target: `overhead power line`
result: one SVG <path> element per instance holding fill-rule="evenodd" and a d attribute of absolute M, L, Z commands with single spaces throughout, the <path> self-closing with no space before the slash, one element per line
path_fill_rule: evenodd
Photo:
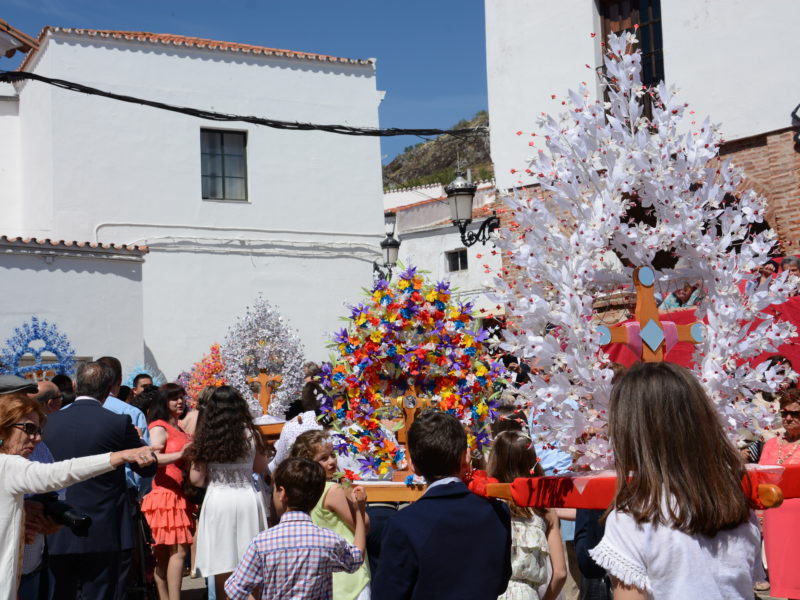
<path fill-rule="evenodd" d="M 390 137 L 406 135 L 421 136 L 440 135 L 444 134 L 463 137 L 479 135 L 485 135 L 489 128 L 485 126 L 447 130 L 439 129 L 418 129 L 355 127 L 344 125 L 318 124 L 277 120 L 260 117 L 229 114 L 188 107 L 183 107 L 146 99 L 109 92 L 81 84 L 22 71 L 0 71 L 0 82 L 12 83 L 27 80 L 40 82 L 63 89 L 107 98 L 123 102 L 142 105 L 214 121 L 225 122 L 244 122 L 284 130 L 307 131 L 321 131 L 343 135 L 377 137 Z"/>

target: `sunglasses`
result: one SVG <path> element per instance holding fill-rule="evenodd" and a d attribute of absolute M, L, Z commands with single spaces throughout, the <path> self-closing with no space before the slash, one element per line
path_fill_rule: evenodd
<path fill-rule="evenodd" d="M 790 416 L 794 419 L 796 420 L 800 420 L 800 410 L 781 410 L 780 413 L 782 418 L 785 419 Z"/>
<path fill-rule="evenodd" d="M 42 434 L 42 428 L 36 424 L 29 422 L 24 423 L 16 423 L 12 426 L 23 431 L 26 435 L 31 436 L 36 436 Z"/>

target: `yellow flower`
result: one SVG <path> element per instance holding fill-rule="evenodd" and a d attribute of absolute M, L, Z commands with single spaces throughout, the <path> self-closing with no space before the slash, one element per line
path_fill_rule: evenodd
<path fill-rule="evenodd" d="M 373 330 L 370 335 L 370 339 L 374 342 L 377 343 L 381 341 L 383 336 L 381 332 L 377 330 Z"/>
<path fill-rule="evenodd" d="M 437 293 L 434 288 L 428 292 L 426 296 L 426 300 L 430 302 L 434 302 L 437 298 Z"/>
<path fill-rule="evenodd" d="M 409 281 L 405 279 L 401 279 L 398 283 L 398 288 L 402 290 L 403 290 L 407 288 L 411 285 L 410 281 Z"/>
<path fill-rule="evenodd" d="M 488 373 L 488 369 L 482 364 L 481 364 L 476 368 L 475 373 L 478 377 L 482 377 Z"/>
<path fill-rule="evenodd" d="M 482 403 L 477 406 L 476 411 L 480 416 L 485 416 L 488 412 L 488 408 L 486 404 Z"/>

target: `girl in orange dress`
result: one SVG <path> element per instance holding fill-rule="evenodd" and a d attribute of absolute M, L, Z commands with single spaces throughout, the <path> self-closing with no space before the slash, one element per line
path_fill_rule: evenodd
<path fill-rule="evenodd" d="M 158 454 L 159 468 L 152 484 L 152 491 L 143 498 L 142 510 L 152 531 L 156 564 L 154 575 L 160 600 L 179 600 L 185 559 L 193 540 L 194 524 L 192 518 L 194 507 L 186 499 L 183 493 L 183 453 L 192 438 L 181 429 L 178 422 L 185 409 L 185 389 L 173 382 L 161 386 L 158 397 L 150 406 L 147 415 L 152 445 L 162 450 Z"/>
<path fill-rule="evenodd" d="M 800 526 L 800 499 L 786 499 L 780 507 L 766 510 L 764 514 L 764 527 L 763 531 L 770 585 L 770 596 L 800 600 L 800 574 L 795 561 L 797 555 L 798 543 L 797 531 Z M 785 433 L 770 439 L 765 443 L 759 462 L 763 465 L 779 465 L 800 464 L 800 390 L 793 388 L 780 392 L 778 399 Z"/>

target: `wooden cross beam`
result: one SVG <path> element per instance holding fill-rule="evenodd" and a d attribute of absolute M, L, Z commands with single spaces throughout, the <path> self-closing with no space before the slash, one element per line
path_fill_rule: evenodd
<path fill-rule="evenodd" d="M 268 409 L 271 401 L 271 397 L 275 387 L 283 381 L 281 375 L 267 375 L 266 369 L 261 368 L 257 376 L 248 377 L 246 380 L 247 383 L 257 382 L 260 387 L 258 397 L 260 403 L 263 409 L 263 414 L 268 414 Z"/>
<path fill-rule="evenodd" d="M 414 396 L 402 396 L 394 399 L 393 404 L 398 407 L 402 408 L 404 414 L 403 421 L 403 427 L 396 431 L 397 442 L 407 448 L 408 438 L 408 432 L 416 417 L 422 409 L 427 408 L 431 406 L 431 401 L 425 398 L 421 399 Z M 406 477 L 413 473 L 408 469 L 394 471 L 392 476 L 393 482 L 404 481 Z"/>
<path fill-rule="evenodd" d="M 636 294 L 635 320 L 610 327 L 602 325 L 598 328 L 601 338 L 600 344 L 604 346 L 613 343 L 622 343 L 628 345 L 631 350 L 645 362 L 660 362 L 664 360 L 664 355 L 678 342 L 683 341 L 695 344 L 703 342 L 705 329 L 702 323 L 696 322 L 680 325 L 670 321 L 661 322 L 660 315 L 654 294 L 655 275 L 651 267 L 638 267 L 634 270 L 633 277 Z"/>
<path fill-rule="evenodd" d="M 414 396 L 409 396 L 405 397 L 397 397 L 393 403 L 404 411 L 404 422 L 403 427 L 396 432 L 397 439 L 401 444 L 406 445 L 408 440 L 408 432 L 416 417 L 423 408 L 428 408 L 431 404 L 430 399 L 420 399 Z"/>

